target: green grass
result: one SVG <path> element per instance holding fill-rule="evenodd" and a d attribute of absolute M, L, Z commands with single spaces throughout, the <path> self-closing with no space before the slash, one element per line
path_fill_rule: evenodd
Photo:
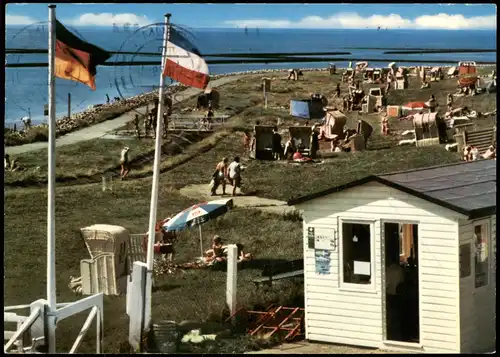
<path fill-rule="evenodd" d="M 120 174 L 120 153 L 124 146 L 130 147 L 129 157 L 131 164 L 130 177 L 136 177 L 152 171 L 149 165 L 154 157 L 154 139 L 95 139 L 61 147 L 57 149 L 56 160 L 56 179 L 61 182 L 80 180 L 79 182 L 98 182 L 103 173 L 110 173 L 116 176 Z M 4 184 L 24 186 L 31 184 L 46 183 L 48 171 L 47 148 L 17 156 L 16 161 L 23 170 L 11 172 L 6 172 Z M 162 144 L 162 153 L 164 157 L 182 153 L 184 149 L 188 147 L 192 149 L 193 145 L 202 141 L 208 135 L 204 133 L 189 132 L 181 134 L 170 135 L 168 141 Z"/>
<path fill-rule="evenodd" d="M 95 223 L 104 223 L 124 226 L 132 233 L 140 233 L 147 230 L 151 189 L 150 179 L 123 181 L 115 185 L 113 194 L 102 192 L 100 185 L 83 185 L 58 188 L 56 192 L 56 244 L 57 298 L 61 303 L 79 299 L 67 287 L 71 275 L 79 276 L 80 260 L 90 258 L 79 234 L 79 229 Z M 46 248 L 46 189 L 7 189 L 5 200 L 5 220 L 4 231 L 5 265 L 4 296 L 6 305 L 29 303 L 45 296 Z M 220 234 L 229 243 L 243 243 L 248 250 L 256 255 L 256 259 L 248 269 L 241 270 L 239 299 L 241 304 L 250 303 L 256 300 L 253 285 L 244 283 L 259 272 L 265 262 L 272 259 L 301 258 L 301 222 L 294 222 L 271 215 L 254 211 L 236 209 L 221 218 L 203 225 L 206 249 L 213 234 Z M 155 319 L 180 321 L 189 319 L 199 321 L 221 315 L 224 309 L 225 293 L 225 275 L 224 271 L 199 270 L 187 270 L 185 274 L 180 272 L 159 281 L 158 288 L 153 297 L 153 315 Z M 128 338 L 128 318 L 125 314 L 125 297 L 113 297 L 105 296 L 104 343 L 108 352 L 117 351 L 121 342 Z M 165 217 L 174 214 L 195 202 L 180 195 L 169 187 L 169 182 L 163 178 L 160 187 L 158 217 Z M 177 249 L 176 262 L 190 261 L 199 254 L 198 231 L 192 230 L 180 234 Z M 61 351 L 67 350 L 76 337 L 85 319 L 84 315 L 64 320 L 58 327 L 58 345 Z M 89 351 L 93 343 L 91 331 L 81 351 Z"/>
<path fill-rule="evenodd" d="M 80 260 L 89 258 L 79 232 L 79 228 L 98 223 L 121 225 L 134 234 L 147 231 L 151 190 L 152 150 L 154 145 L 152 140 L 108 140 L 98 139 L 57 149 L 57 175 L 61 182 L 73 178 L 71 187 L 58 184 L 56 192 L 56 249 L 58 302 L 79 300 L 68 288 L 69 277 L 80 275 Z M 260 76 L 221 87 L 221 106 L 238 108 L 239 113 L 231 119 L 230 126 L 188 146 L 176 141 L 162 154 L 158 219 L 174 214 L 197 201 L 179 195 L 178 189 L 189 184 L 208 184 L 215 165 L 222 157 L 242 156 L 242 130 L 249 128 L 258 120 L 262 123 L 273 123 L 279 118 L 291 123 L 288 111 L 272 108 L 287 102 L 296 91 L 301 98 L 311 92 L 331 93 L 339 77 L 316 73 L 305 73 L 305 80 L 297 82 L 277 81 L 273 85 L 278 90 L 270 96 L 269 109 L 262 109 L 262 94 L 259 88 Z M 27 185 L 46 182 L 47 151 L 39 151 L 15 157 L 26 171 L 6 173 L 5 182 L 12 185 L 6 187 L 4 232 L 5 304 L 26 304 L 45 296 L 47 189 L 38 187 L 14 188 L 23 182 Z M 243 174 L 244 191 L 256 193 L 260 196 L 285 200 L 318 191 L 369 175 L 455 162 L 459 160 L 459 155 L 445 151 L 442 146 L 419 148 L 409 146 L 352 153 L 341 153 L 321 164 L 299 165 L 277 162 L 243 161 L 247 168 Z M 257 258 L 238 273 L 238 300 L 240 305 L 265 307 L 271 303 L 294 306 L 304 304 L 301 288 L 292 282 L 275 284 L 269 291 L 256 292 L 250 280 L 259 275 L 264 263 L 278 260 L 300 258 L 302 254 L 302 224 L 295 214 L 279 216 L 246 209 L 235 209 L 222 217 L 202 226 L 206 248 L 212 235 L 219 234 L 230 243 L 241 243 Z M 223 271 L 203 270 L 188 270 L 162 277 L 153 296 L 153 315 L 156 320 L 219 320 L 227 313 L 224 302 L 225 275 Z M 126 352 L 129 320 L 125 313 L 125 297 L 105 296 L 104 344 L 106 352 Z M 131 172 L 129 180 L 115 182 L 112 193 L 101 191 L 100 178 L 103 172 L 117 172 L 120 149 L 127 144 L 131 149 L 131 159 L 137 164 Z M 196 347 L 182 346 L 181 350 L 194 353 L 211 351 L 240 352 L 245 349 L 258 348 L 261 344 L 251 339 L 243 337 Z M 77 335 L 86 317 L 84 313 L 58 323 L 58 345 L 61 351 L 67 351 Z M 199 254 L 198 231 L 182 232 L 177 247 L 177 262 L 188 261 Z M 496 108 L 496 98 L 493 94 L 458 99 L 475 110 L 487 111 Z M 390 98 L 390 104 L 429 98 L 430 92 L 409 89 L 406 94 L 396 93 Z M 398 140 L 398 136 L 382 137 L 379 132 L 377 113 L 361 117 L 375 125 L 372 141 L 392 145 Z M 94 345 L 94 330 L 91 330 L 80 351 L 91 352 Z M 439 89 L 451 91 L 452 84 L 448 82 L 433 86 L 436 95 Z M 353 127 L 359 118 L 358 113 L 348 113 L 348 126 Z M 393 130 L 404 130 L 409 124 L 405 122 L 393 122 Z M 478 119 L 477 126 L 491 126 L 490 119 Z"/>

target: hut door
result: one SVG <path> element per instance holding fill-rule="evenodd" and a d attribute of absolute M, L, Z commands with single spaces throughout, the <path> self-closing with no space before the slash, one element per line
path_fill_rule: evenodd
<path fill-rule="evenodd" d="M 419 343 L 419 296 L 418 273 L 418 224 L 383 222 L 383 269 L 384 275 L 383 282 L 384 330 L 384 340 L 414 343 Z"/>

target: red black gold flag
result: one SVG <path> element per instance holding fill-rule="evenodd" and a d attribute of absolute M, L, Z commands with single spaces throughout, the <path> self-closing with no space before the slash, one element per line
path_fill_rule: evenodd
<path fill-rule="evenodd" d="M 94 90 L 96 89 L 95 84 L 96 66 L 101 64 L 111 57 L 110 53 L 96 46 L 86 42 L 80 39 L 65 28 L 60 22 L 56 20 L 56 43 L 55 76 L 61 78 L 80 82 L 89 86 Z"/>

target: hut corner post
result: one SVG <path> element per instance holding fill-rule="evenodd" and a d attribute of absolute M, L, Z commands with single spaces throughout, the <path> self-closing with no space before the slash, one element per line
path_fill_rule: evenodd
<path fill-rule="evenodd" d="M 236 312 L 237 300 L 237 270 L 238 250 L 236 245 L 232 244 L 227 247 L 227 275 L 226 298 L 226 302 L 230 312 L 231 317 Z"/>

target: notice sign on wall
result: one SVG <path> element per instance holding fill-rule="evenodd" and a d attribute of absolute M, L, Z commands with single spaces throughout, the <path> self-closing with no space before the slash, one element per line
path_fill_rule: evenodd
<path fill-rule="evenodd" d="M 322 275 L 326 275 L 330 274 L 330 262 L 331 264 L 330 252 L 329 250 L 317 249 L 315 249 L 315 263 L 316 273 Z"/>
<path fill-rule="evenodd" d="M 332 228 L 326 228 L 308 227 L 307 234 L 308 249 L 315 249 L 335 251 L 337 250 L 337 239 L 336 230 Z"/>
<path fill-rule="evenodd" d="M 327 250 L 336 251 L 337 247 L 336 234 L 335 230 L 331 229 L 333 230 L 329 230 L 326 232 L 316 231 L 315 238 L 315 249 L 322 249 Z"/>

